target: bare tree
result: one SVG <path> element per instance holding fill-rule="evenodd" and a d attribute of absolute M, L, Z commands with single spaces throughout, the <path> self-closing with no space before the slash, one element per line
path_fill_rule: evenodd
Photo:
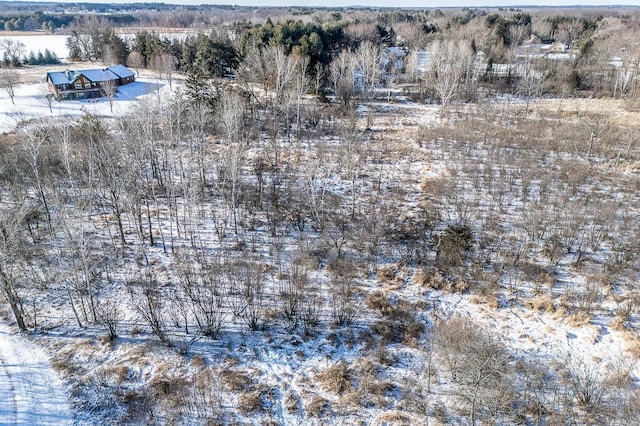
<path fill-rule="evenodd" d="M 128 283 L 131 290 L 131 303 L 140 316 L 150 327 L 153 333 L 160 341 L 171 347 L 171 341 L 167 333 L 166 320 L 166 307 L 159 289 L 160 285 L 157 279 L 152 272 L 148 271 L 139 271 L 139 277 L 132 278 Z"/>
<path fill-rule="evenodd" d="M 109 103 L 111 113 L 113 113 L 113 102 L 118 90 L 118 86 L 116 80 L 105 80 L 101 86 L 103 91 Z"/>
<path fill-rule="evenodd" d="M 47 83 L 41 83 L 39 87 L 39 91 L 43 101 L 50 111 L 51 114 L 52 112 L 52 107 L 54 98 L 54 94 L 50 92 L 49 87 Z"/>
<path fill-rule="evenodd" d="M 12 213 L 1 211 L 0 213 L 0 293 L 9 305 L 13 314 L 18 327 L 22 331 L 26 331 L 25 311 L 22 293 L 19 280 L 19 271 L 21 270 L 20 253 L 20 246 L 21 238 L 19 234 L 19 228 L 21 220 L 19 209 Z"/>
<path fill-rule="evenodd" d="M 512 397 L 512 392 L 508 377 L 509 373 L 509 357 L 508 353 L 499 340 L 466 319 L 459 317 L 453 317 L 436 325 L 437 346 L 440 353 L 444 358 L 454 381 L 461 386 L 459 396 L 469 404 L 470 416 L 470 424 L 475 425 L 478 419 L 478 410 L 487 411 L 502 411 Z"/>
<path fill-rule="evenodd" d="M 25 54 L 26 47 L 24 43 L 18 40 L 13 39 L 9 38 L 0 39 L 0 50 L 3 50 L 5 58 L 9 61 L 9 65 L 15 66 L 19 65 L 20 58 Z"/>
<path fill-rule="evenodd" d="M 162 53 L 156 55 L 152 57 L 150 63 L 150 67 L 159 74 L 160 78 L 165 78 L 168 82 L 171 90 L 172 86 L 173 74 L 175 70 L 177 65 L 177 61 L 175 57 L 168 53 Z"/>
<path fill-rule="evenodd" d="M 225 141 L 228 145 L 238 141 L 241 132 L 240 131 L 243 110 L 242 105 L 242 98 L 235 89 L 229 89 L 223 93 L 218 104 L 218 110 L 220 121 L 225 137 Z"/>
<path fill-rule="evenodd" d="M 137 77 L 139 77 L 139 69 L 143 67 L 144 65 L 144 59 L 142 55 L 138 52 L 137 51 L 133 51 L 128 55 L 127 62 L 128 65 L 133 67 L 136 71 Z"/>
<path fill-rule="evenodd" d="M 356 315 L 357 310 L 353 304 L 354 298 L 356 294 L 356 287 L 354 281 L 356 276 L 356 272 L 353 264 L 347 260 L 343 259 L 335 259 L 331 266 L 330 301 L 331 310 L 333 321 L 337 324 L 347 324 L 351 322 Z"/>
<path fill-rule="evenodd" d="M 308 272 L 303 260 L 299 258 L 295 258 L 285 272 L 284 277 L 280 284 L 279 293 L 280 303 L 282 312 L 292 328 L 299 323 L 303 302 L 307 296 L 305 292 L 308 282 Z"/>
<path fill-rule="evenodd" d="M 20 81 L 20 75 L 15 69 L 11 68 L 4 67 L 0 69 L 0 87 L 4 88 L 11 100 L 11 103 L 15 105 L 14 99 L 15 95 L 15 90 Z"/>
<path fill-rule="evenodd" d="M 350 106 L 354 94 L 354 90 L 356 82 L 355 77 L 355 65 L 352 56 L 349 52 L 343 50 L 331 63 L 329 71 L 334 93 L 344 107 Z"/>
<path fill-rule="evenodd" d="M 242 320 L 251 331 L 256 331 L 264 328 L 267 314 L 267 298 L 264 274 L 262 270 L 262 266 L 252 261 L 240 261 L 231 265 L 227 272 L 229 280 L 231 284 L 232 303 L 234 314 Z"/>
<path fill-rule="evenodd" d="M 307 71 L 309 64 L 309 59 L 306 55 L 305 57 L 297 57 L 296 60 L 295 85 L 296 113 L 296 133 L 297 139 L 300 139 L 301 133 L 301 110 L 303 102 L 303 98 L 309 89 L 310 85 L 307 73 Z"/>
<path fill-rule="evenodd" d="M 117 338 L 117 331 L 118 325 L 121 320 L 121 311 L 119 303 L 117 300 L 112 300 L 106 299 L 98 304 L 96 308 L 97 318 L 99 322 L 105 329 L 108 333 L 109 340 L 112 341 Z"/>
<path fill-rule="evenodd" d="M 472 60 L 472 54 L 471 50 L 467 44 L 456 40 L 438 40 L 432 44 L 430 53 L 431 57 L 431 62 L 430 77 L 435 91 L 441 103 L 441 117 L 449 103 L 458 93 L 462 79 L 469 68 L 469 64 Z"/>
<path fill-rule="evenodd" d="M 89 174 L 87 178 L 93 186 L 92 190 L 100 202 L 112 209 L 122 246 L 127 244 L 124 224 L 126 199 L 129 195 L 127 191 L 131 170 L 124 164 L 121 147 L 114 142 L 104 123 L 94 116 L 85 116 L 80 125 L 74 130 L 84 143 L 87 154 L 86 158 Z"/>
<path fill-rule="evenodd" d="M 396 33 L 403 41 L 408 48 L 413 51 L 423 48 L 426 43 L 426 34 L 424 30 L 424 24 L 414 21 L 397 22 L 393 27 L 393 28 Z"/>
<path fill-rule="evenodd" d="M 357 69 L 361 77 L 361 85 L 358 87 L 361 91 L 363 100 L 367 101 L 371 99 L 373 95 L 375 87 L 379 82 L 381 74 L 380 64 L 381 62 L 381 54 L 379 46 L 371 42 L 367 41 L 359 46 L 354 53 L 354 58 Z"/>
<path fill-rule="evenodd" d="M 111 66 L 118 62 L 114 50 L 110 44 L 105 44 L 102 48 L 102 53 L 101 58 L 103 63 L 107 66 Z"/>
<path fill-rule="evenodd" d="M 221 266 L 205 257 L 201 252 L 194 257 L 188 257 L 180 255 L 176 256 L 179 287 L 186 309 L 196 322 L 200 334 L 216 339 L 221 329 L 225 303 L 226 291 L 223 286 Z M 187 324 L 184 331 L 188 331 Z"/>

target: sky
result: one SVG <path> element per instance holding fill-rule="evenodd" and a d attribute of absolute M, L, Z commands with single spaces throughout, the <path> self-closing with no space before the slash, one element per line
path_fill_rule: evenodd
<path fill-rule="evenodd" d="M 484 7 L 491 6 L 500 7 L 529 5 L 534 6 L 554 6 L 583 5 L 587 6 L 600 5 L 606 6 L 617 5 L 627 5 L 640 6 L 640 0 L 474 0 L 364 0 L 216 0 L 212 1 L 194 0 L 156 0 L 155 2 L 174 4 L 217 4 L 251 6 L 309 6 L 342 7 L 355 5 L 375 7 L 431 7 L 435 8 L 450 7 Z M 62 0 L 73 2 L 102 3 L 149 3 L 154 1 L 136 0 Z M 60 3 L 60 0 L 43 0 Z"/>
<path fill-rule="evenodd" d="M 176 0 L 172 2 L 167 1 L 167 3 L 194 4 L 199 4 L 203 3 L 212 4 L 232 4 L 254 6 L 345 6 L 356 5 L 378 7 L 471 7 L 494 6 L 531 5 L 549 6 L 570 5 L 640 5 L 640 0 L 541 0 L 475 0 L 394 0 L 273 0 L 239 0 L 203 2 L 202 0 Z"/>

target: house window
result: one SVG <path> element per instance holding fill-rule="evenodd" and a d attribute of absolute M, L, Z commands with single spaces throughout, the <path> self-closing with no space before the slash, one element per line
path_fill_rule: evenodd
<path fill-rule="evenodd" d="M 74 83 L 74 88 L 79 90 L 83 88 L 82 82 L 78 82 Z"/>

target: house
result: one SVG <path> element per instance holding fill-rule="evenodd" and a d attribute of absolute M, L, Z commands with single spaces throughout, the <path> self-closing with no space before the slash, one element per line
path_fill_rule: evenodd
<path fill-rule="evenodd" d="M 383 52 L 381 59 L 381 67 L 383 74 L 397 74 L 403 71 L 404 65 L 404 59 L 407 54 L 408 53 L 401 48 L 397 47 L 387 47 Z"/>
<path fill-rule="evenodd" d="M 135 74 L 125 66 L 121 65 L 115 65 L 107 68 L 75 71 L 69 70 L 47 73 L 47 81 L 50 90 L 58 100 L 69 99 L 83 99 L 99 97 L 106 95 L 105 90 L 109 85 L 115 87 L 127 84 L 135 81 Z"/>

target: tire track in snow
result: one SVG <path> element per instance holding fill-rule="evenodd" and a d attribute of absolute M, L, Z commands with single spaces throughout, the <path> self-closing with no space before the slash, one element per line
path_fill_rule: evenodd
<path fill-rule="evenodd" d="M 0 361 L 3 365 L 0 369 L 0 425 L 23 425 L 27 426 L 46 425 L 72 425 L 73 421 L 68 401 L 66 390 L 62 382 L 51 366 L 48 357 L 43 350 L 31 341 L 20 335 L 13 333 L 7 325 L 0 322 Z"/>
<path fill-rule="evenodd" d="M 6 364 L 2 353 L 0 353 L 0 361 L 2 364 L 2 379 L 0 379 L 0 385 L 2 392 L 3 405 L 0 409 L 0 424 L 10 424 L 14 425 L 17 424 L 17 412 L 18 414 L 16 395 L 16 391 L 12 376 L 9 371 Z M 10 405 L 10 414 L 6 415 L 7 405 Z"/>

